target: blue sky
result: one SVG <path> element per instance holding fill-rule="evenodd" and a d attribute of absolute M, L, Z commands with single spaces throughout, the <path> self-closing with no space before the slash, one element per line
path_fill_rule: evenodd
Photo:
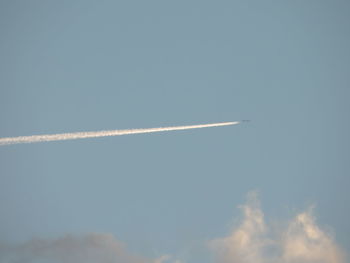
<path fill-rule="evenodd" d="M 189 254 L 185 262 L 211 261 L 200 243 L 227 235 L 233 222 L 241 213 L 237 206 L 245 202 L 245 195 L 252 190 L 258 190 L 266 220 L 285 220 L 314 204 L 318 224 L 333 233 L 338 244 L 346 251 L 350 250 L 349 201 L 349 142 L 350 26 L 349 1 L 88 1 L 4 1 L 0 2 L 0 137 L 66 132 L 171 126 L 251 119 L 249 124 L 160 134 L 150 134 L 37 144 L 4 146 L 0 148 L 0 239 L 4 242 L 25 242 L 33 238 L 55 239 L 70 234 L 107 233 L 126 243 L 128 248 L 138 254 L 153 258 L 164 253 L 175 255 Z"/>

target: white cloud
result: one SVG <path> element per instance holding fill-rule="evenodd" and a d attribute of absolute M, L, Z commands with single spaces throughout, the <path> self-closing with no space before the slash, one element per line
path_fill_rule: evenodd
<path fill-rule="evenodd" d="M 290 222 L 287 231 L 286 231 L 282 240 L 283 254 L 283 259 L 287 262 L 307 262 L 330 263 L 334 263 L 343 262 L 343 257 L 339 249 L 330 235 L 321 230 L 318 226 L 317 226 L 311 209 L 296 216 L 296 218 Z"/>
<path fill-rule="evenodd" d="M 240 207 L 243 215 L 242 220 L 231 232 L 228 236 L 209 241 L 210 248 L 214 251 L 216 263 L 345 263 L 344 255 L 330 234 L 319 227 L 310 209 L 298 214 L 295 218 L 283 223 L 283 227 L 277 228 L 265 221 L 256 192 L 248 194 L 248 202 Z M 110 234 L 94 233 L 82 236 L 69 235 L 56 239 L 36 239 L 17 245 L 11 245 L 7 243 L 0 244 L 0 263 L 74 263 L 78 262 L 91 263 L 185 263 L 169 255 L 164 254 L 156 258 L 148 258 L 136 255 L 127 250 L 124 244 Z"/>
<path fill-rule="evenodd" d="M 344 262 L 344 256 L 336 244 L 332 237 L 318 226 L 312 214 L 312 209 L 299 214 L 287 224 L 286 229 L 277 230 L 265 223 L 264 216 L 255 193 L 250 193 L 246 204 L 241 207 L 243 214 L 243 219 L 240 225 L 232 231 L 229 236 L 212 240 L 210 246 L 216 254 L 216 263 L 316 263 L 340 263 Z"/>

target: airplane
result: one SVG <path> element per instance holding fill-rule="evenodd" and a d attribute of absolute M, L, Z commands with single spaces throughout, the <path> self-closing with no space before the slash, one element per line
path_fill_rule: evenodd
<path fill-rule="evenodd" d="M 252 120 L 242 120 L 242 122 L 250 122 Z"/>

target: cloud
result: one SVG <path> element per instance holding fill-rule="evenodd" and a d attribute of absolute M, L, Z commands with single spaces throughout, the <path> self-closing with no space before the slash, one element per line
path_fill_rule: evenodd
<path fill-rule="evenodd" d="M 281 229 L 277 229 L 266 224 L 264 218 L 256 193 L 248 193 L 247 203 L 240 207 L 243 212 L 243 219 L 240 225 L 234 229 L 229 236 L 212 240 L 208 243 L 215 254 L 217 263 L 316 263 L 344 263 L 344 255 L 338 247 L 330 234 L 327 233 L 317 225 L 311 209 L 301 213 L 287 223 L 285 228 Z"/>
<path fill-rule="evenodd" d="M 343 257 L 341 254 L 340 250 L 335 243 L 331 236 L 323 231 L 318 227 L 312 214 L 312 210 L 310 208 L 308 211 L 298 214 L 295 219 L 290 222 L 287 230 L 284 235 L 282 246 L 283 246 L 283 259 L 287 262 L 313 262 L 336 263 L 343 262 Z"/>
<path fill-rule="evenodd" d="M 169 262 L 170 256 L 163 256 L 157 259 L 148 259 L 133 254 L 126 250 L 124 244 L 117 240 L 110 234 L 105 234 L 93 233 L 88 235 L 80 237 L 70 235 L 57 239 L 38 239 L 32 240 L 20 245 L 0 244 L 0 262 L 9 263 L 74 263 L 78 262 L 91 263 L 162 263 Z"/>
<path fill-rule="evenodd" d="M 298 214 L 292 219 L 277 226 L 266 222 L 256 192 L 248 193 L 247 203 L 239 207 L 243 215 L 240 223 L 231 232 L 228 236 L 211 240 L 208 244 L 215 256 L 215 263 L 345 263 L 345 256 L 329 233 L 319 227 L 313 214 L 312 208 Z M 11 245 L 7 243 L 0 244 L 0 263 L 74 263 L 78 262 L 91 263 L 185 263 L 169 255 L 162 255 L 157 258 L 148 258 L 134 254 L 128 250 L 125 245 L 110 234 L 94 233 L 82 236 L 68 235 L 61 238 L 53 239 L 36 239 L 17 245 Z"/>

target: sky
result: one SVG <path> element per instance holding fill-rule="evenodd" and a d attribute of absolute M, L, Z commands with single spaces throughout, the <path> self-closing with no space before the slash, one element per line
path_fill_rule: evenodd
<path fill-rule="evenodd" d="M 171 1 L 11 0 L 0 0 L 0 137 L 24 136 L 28 135 L 201 124 L 250 119 L 249 123 L 224 127 L 57 142 L 0 146 L 0 260 L 7 262 L 92 262 L 155 263 L 298 262 L 313 263 L 317 262 L 334 263 L 345 262 L 350 246 L 349 202 L 350 166 L 350 120 L 348 116 L 350 91 L 350 2 L 345 0 L 273 1 L 211 1 L 187 0 Z"/>

